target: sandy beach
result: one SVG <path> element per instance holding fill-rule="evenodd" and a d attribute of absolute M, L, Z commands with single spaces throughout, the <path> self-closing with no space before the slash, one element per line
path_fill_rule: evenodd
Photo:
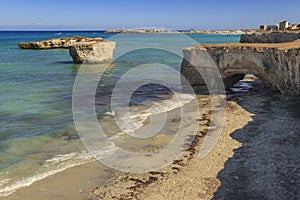
<path fill-rule="evenodd" d="M 197 200 L 300 199 L 300 17 L 299 13 L 300 1 L 253 1 L 249 2 L 235 1 L 155 1 L 102 1 L 92 0 L 87 3 L 80 1 L 28 1 L 14 0 L 2 2 L 0 9 L 0 114 L 0 200 Z"/>
<path fill-rule="evenodd" d="M 299 140 L 297 133 L 299 129 L 299 97 L 285 97 L 275 91 L 265 90 L 261 91 L 255 91 L 245 94 L 228 94 L 226 121 L 223 131 L 219 138 L 218 142 L 208 156 L 200 160 L 198 156 L 199 148 L 203 141 L 209 116 L 206 109 L 202 109 L 203 113 L 200 122 L 200 132 L 190 147 L 181 158 L 177 159 L 169 166 L 160 170 L 142 174 L 122 173 L 106 167 L 95 161 L 84 165 L 72 168 L 41 181 L 35 183 L 29 187 L 24 188 L 5 198 L 0 199 L 104 199 L 239 199 L 243 198 L 252 199 L 273 198 L 300 197 L 298 189 L 300 177 L 299 171 L 300 161 L 298 154 L 299 150 L 298 144 Z M 202 108 L 209 108 L 208 100 Z"/>
<path fill-rule="evenodd" d="M 300 197 L 299 190 L 299 168 L 300 160 L 298 155 L 299 149 L 298 145 L 299 139 L 298 133 L 299 127 L 299 97 L 284 97 L 275 91 L 267 90 L 245 94 L 228 95 L 226 124 L 217 144 L 212 151 L 205 159 L 201 160 L 197 157 L 198 148 L 202 141 L 202 137 L 198 137 L 191 149 L 180 159 L 175 161 L 172 165 L 162 170 L 141 175 L 128 175 L 119 177 L 113 184 L 95 189 L 87 199 L 244 199 L 263 199 L 268 198 L 277 199 L 296 198 Z"/>

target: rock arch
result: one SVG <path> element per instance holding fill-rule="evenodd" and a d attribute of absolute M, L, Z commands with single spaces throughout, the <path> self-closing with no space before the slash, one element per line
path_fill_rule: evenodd
<path fill-rule="evenodd" d="M 196 71 L 194 67 L 187 60 L 203 59 L 201 51 L 206 51 L 218 67 L 225 85 L 225 87 L 230 87 L 233 82 L 236 82 L 241 79 L 242 75 L 247 74 L 252 74 L 267 82 L 280 91 L 283 95 L 300 95 L 300 40 L 292 43 L 270 44 L 243 44 L 239 43 L 235 44 L 209 45 L 187 48 L 183 50 L 184 58 L 182 63 L 181 72 L 193 86 L 204 86 L 205 84 L 202 78 Z"/>

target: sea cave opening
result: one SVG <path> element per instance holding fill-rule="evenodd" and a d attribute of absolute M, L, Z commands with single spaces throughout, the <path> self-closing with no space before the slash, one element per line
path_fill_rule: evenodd
<path fill-rule="evenodd" d="M 224 79 L 224 83 L 226 91 L 227 91 L 230 93 L 246 93 L 254 89 L 255 86 L 260 84 L 261 82 L 261 80 L 256 75 L 252 74 L 235 74 Z"/>

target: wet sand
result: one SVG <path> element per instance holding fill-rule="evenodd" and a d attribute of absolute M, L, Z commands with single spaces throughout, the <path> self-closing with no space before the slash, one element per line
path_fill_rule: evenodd
<path fill-rule="evenodd" d="M 196 138 L 191 146 L 182 157 L 176 160 L 169 166 L 158 171 L 150 172 L 146 174 L 131 174 L 124 176 L 120 176 L 113 184 L 106 187 L 99 187 L 92 192 L 88 199 L 211 199 L 214 193 L 221 184 L 217 177 L 218 172 L 223 168 L 227 159 L 233 156 L 233 149 L 240 147 L 241 145 L 230 137 L 231 132 L 243 127 L 251 121 L 251 114 L 247 112 L 235 103 L 233 102 L 228 102 L 226 123 L 218 142 L 211 152 L 203 160 L 198 157 L 199 148 L 203 141 L 205 133 L 207 127 L 205 125 L 209 119 L 209 115 L 205 114 L 199 123 L 201 124 L 199 134 Z"/>
<path fill-rule="evenodd" d="M 95 185 L 102 185 L 109 184 L 109 180 L 113 180 L 115 178 L 116 174 L 112 172 L 112 170 L 102 165 L 95 161 L 90 163 L 68 169 L 64 171 L 37 182 L 33 183 L 31 186 L 22 188 L 7 197 L 0 197 L 1 200 L 36 200 L 40 199 L 47 200 L 67 200 L 71 199 L 78 200 L 83 199 Z"/>
<path fill-rule="evenodd" d="M 168 166 L 160 170 L 142 174 L 121 173 L 95 162 L 72 168 L 41 181 L 35 183 L 29 187 L 21 189 L 10 196 L 2 199 L 11 199 L 15 200 L 22 199 L 90 199 L 173 199 L 295 199 L 300 198 L 300 193 L 298 189 L 300 185 L 300 151 L 299 146 L 300 138 L 299 134 L 300 126 L 300 99 L 296 97 L 283 97 L 280 93 L 269 91 L 255 91 L 244 94 L 228 95 L 226 122 L 217 144 L 206 158 L 199 160 L 198 153 L 204 138 L 206 126 L 210 116 L 204 111 L 199 121 L 200 126 L 199 133 L 189 149 L 178 159 Z"/>

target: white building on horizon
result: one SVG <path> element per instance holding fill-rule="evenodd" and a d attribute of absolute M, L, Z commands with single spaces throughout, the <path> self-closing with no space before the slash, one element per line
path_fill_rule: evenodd
<path fill-rule="evenodd" d="M 288 21 L 283 21 L 279 23 L 279 30 L 283 31 L 287 30 L 287 29 L 289 26 L 290 25 Z"/>

